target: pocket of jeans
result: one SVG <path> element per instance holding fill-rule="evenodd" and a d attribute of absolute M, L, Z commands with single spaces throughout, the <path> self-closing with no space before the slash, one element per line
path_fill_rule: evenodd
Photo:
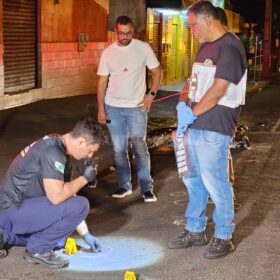
<path fill-rule="evenodd" d="M 209 131 L 204 131 L 200 132 L 202 133 L 202 138 L 204 142 L 211 143 L 217 143 L 221 142 L 222 136 L 220 133 Z"/>

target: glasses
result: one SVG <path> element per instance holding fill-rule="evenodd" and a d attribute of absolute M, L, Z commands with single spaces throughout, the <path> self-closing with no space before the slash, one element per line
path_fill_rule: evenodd
<path fill-rule="evenodd" d="M 132 35 L 132 31 L 127 32 L 123 32 L 119 31 L 117 33 L 118 36 L 123 37 L 130 37 Z"/>

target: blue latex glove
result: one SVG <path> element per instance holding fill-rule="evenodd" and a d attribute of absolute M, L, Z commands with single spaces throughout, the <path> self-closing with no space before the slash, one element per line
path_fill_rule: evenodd
<path fill-rule="evenodd" d="M 91 251 L 95 253 L 101 252 L 101 245 L 99 241 L 94 236 L 88 232 L 83 236 L 83 240 L 91 247 Z"/>
<path fill-rule="evenodd" d="M 177 105 L 176 110 L 177 108 L 177 117 L 178 121 L 177 128 L 176 137 L 183 137 L 189 125 L 193 123 L 196 119 L 197 118 L 193 113 L 191 108 L 184 102 L 179 102 Z"/>

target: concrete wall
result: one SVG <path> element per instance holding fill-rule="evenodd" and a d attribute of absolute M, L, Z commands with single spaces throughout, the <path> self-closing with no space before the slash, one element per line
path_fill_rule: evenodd
<path fill-rule="evenodd" d="M 4 95 L 3 37 L 2 0 L 0 0 L 0 104 L 0 108 L 4 109 L 17 106 L 44 99 L 96 93 L 97 79 L 96 72 L 102 50 L 115 38 L 112 34 L 107 32 L 107 16 L 109 4 L 109 0 L 97 0 L 96 2 L 92 0 L 64 0 L 55 5 L 53 0 L 38 0 L 38 22 L 39 72 L 40 88 L 13 95 Z M 78 33 L 86 33 L 88 40 L 85 44 L 82 51 L 78 49 Z"/>

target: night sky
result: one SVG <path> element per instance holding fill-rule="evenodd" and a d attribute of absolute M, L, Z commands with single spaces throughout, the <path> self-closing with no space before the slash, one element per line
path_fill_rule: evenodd
<path fill-rule="evenodd" d="M 253 22 L 258 24 L 258 28 L 260 29 L 262 28 L 264 24 L 265 6 L 265 1 L 267 0 L 233 0 L 231 1 L 232 9 L 233 11 L 239 14 L 244 17 L 246 22 Z M 272 11 L 273 23 L 275 24 L 279 24 L 280 18 L 280 0 L 272 0 Z"/>
<path fill-rule="evenodd" d="M 231 2 L 232 6 L 232 10 L 237 13 L 244 17 L 248 22 L 254 22 L 263 24 L 264 18 L 265 4 L 265 0 L 232 0 Z"/>

